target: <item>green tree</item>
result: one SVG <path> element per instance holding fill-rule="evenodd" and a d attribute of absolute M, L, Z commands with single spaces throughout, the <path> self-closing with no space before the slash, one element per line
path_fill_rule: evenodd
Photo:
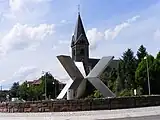
<path fill-rule="evenodd" d="M 58 80 L 55 79 L 51 74 L 47 72 L 47 73 L 39 78 L 40 82 L 41 83 L 37 85 L 33 84 L 29 84 L 26 80 L 23 84 L 21 84 L 19 89 L 20 93 L 19 91 L 20 95 L 20 99 L 21 97 L 22 99 L 30 101 L 31 100 L 42 100 L 44 99 L 45 91 L 45 86 L 46 88 L 47 98 L 52 98 L 52 99 L 56 98 L 59 93 L 60 93 L 59 84 Z M 45 84 L 46 82 L 46 86 Z"/>
<path fill-rule="evenodd" d="M 55 79 L 51 74 L 47 72 L 47 73 L 39 79 L 43 81 L 42 82 L 41 86 L 43 90 L 43 93 L 45 93 L 45 79 L 46 81 L 46 86 L 47 98 L 52 98 L 53 99 L 57 97 L 57 96 L 60 92 L 59 88 L 59 84 L 58 80 Z"/>
<path fill-rule="evenodd" d="M 117 81 L 116 82 L 117 78 L 117 70 L 114 68 L 113 68 L 109 75 L 108 84 L 109 89 L 110 88 L 112 92 L 116 93 Z"/>
<path fill-rule="evenodd" d="M 115 68 L 107 67 L 105 71 L 104 70 L 104 74 L 103 72 L 101 76 L 100 76 L 102 81 L 103 81 L 105 85 L 107 85 L 110 89 L 111 91 L 116 92 L 116 84 L 117 74 L 117 70 Z"/>
<path fill-rule="evenodd" d="M 160 51 L 159 51 L 156 57 L 156 59 L 160 60 Z"/>
<path fill-rule="evenodd" d="M 135 76 L 137 87 L 138 88 L 142 88 L 142 94 L 148 94 L 148 85 L 147 70 L 147 61 L 148 63 L 148 68 L 150 79 L 151 86 L 153 84 L 154 76 L 153 74 L 155 70 L 154 71 L 154 67 L 153 65 L 155 60 L 153 56 L 152 55 L 148 55 L 146 59 L 144 59 L 139 63 L 137 68 L 136 71 Z M 153 88 L 152 86 L 151 89 Z"/>
<path fill-rule="evenodd" d="M 2 90 L 4 91 L 0 91 L 0 102 L 5 101 L 6 101 L 6 97 L 9 93 L 9 91 L 7 90 Z"/>
<path fill-rule="evenodd" d="M 104 96 L 97 90 L 95 90 L 93 95 L 95 99 L 96 98 L 102 98 Z"/>
<path fill-rule="evenodd" d="M 30 100 L 29 95 L 30 97 L 29 89 L 29 87 L 26 80 L 24 83 L 20 85 L 19 90 L 20 98 L 26 100 Z"/>
<path fill-rule="evenodd" d="M 135 73 L 137 66 L 137 61 L 134 55 L 134 53 L 131 49 L 127 49 L 127 51 L 125 51 L 120 59 L 119 66 L 117 70 L 117 78 L 115 83 L 116 87 L 116 94 L 119 96 L 128 96 L 133 94 L 133 89 L 137 88 L 136 87 L 135 78 Z"/>
<path fill-rule="evenodd" d="M 19 97 L 19 82 L 14 82 L 10 90 L 10 97 L 16 98 L 14 97 Z"/>
<path fill-rule="evenodd" d="M 155 58 L 153 64 L 151 67 L 150 73 L 151 83 L 151 93 L 154 94 L 160 94 L 160 88 L 159 90 L 160 82 L 160 59 L 158 59 L 159 52 L 157 55 L 157 56 L 156 60 Z"/>
<path fill-rule="evenodd" d="M 133 96 L 133 89 L 125 89 L 121 91 L 118 95 L 119 96 Z"/>
<path fill-rule="evenodd" d="M 110 75 L 112 71 L 112 68 L 109 66 L 108 66 L 101 75 L 100 77 L 101 79 L 104 83 L 104 84 L 108 86 L 108 82 L 110 78 Z"/>
<path fill-rule="evenodd" d="M 21 98 L 28 101 L 35 100 L 42 100 L 43 98 L 42 97 L 43 93 L 43 89 L 41 84 L 36 86 L 37 85 L 28 84 L 27 80 L 26 82 L 23 83 L 20 87 L 20 98 Z"/>
<path fill-rule="evenodd" d="M 141 45 L 138 50 L 137 53 L 138 60 L 137 60 L 139 64 L 142 60 L 143 60 L 146 55 L 147 57 L 148 52 L 147 54 L 146 48 L 142 45 Z"/>
<path fill-rule="evenodd" d="M 121 58 L 120 60 L 117 72 L 117 76 L 116 83 L 117 81 L 116 90 L 116 94 L 117 94 L 124 89 L 125 89 L 125 81 L 124 68 L 125 67 L 124 64 L 123 60 Z"/>
<path fill-rule="evenodd" d="M 120 70 L 121 68 L 120 74 L 119 72 L 121 78 L 119 79 L 123 79 L 120 81 L 123 81 L 124 85 L 124 87 L 128 89 L 133 88 L 135 88 L 135 75 L 136 65 L 137 67 L 136 63 L 136 59 L 134 55 L 134 52 L 130 49 L 127 50 L 127 51 L 123 53 L 122 59 L 119 61 L 121 61 L 120 64 Z"/>

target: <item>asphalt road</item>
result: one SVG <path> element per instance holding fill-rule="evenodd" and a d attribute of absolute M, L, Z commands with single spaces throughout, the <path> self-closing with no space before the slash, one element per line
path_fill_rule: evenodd
<path fill-rule="evenodd" d="M 134 118 L 130 117 L 124 118 L 110 119 L 95 119 L 98 120 L 160 120 L 160 115 L 154 115 L 156 116 L 152 116 L 138 117 L 132 117 Z"/>
<path fill-rule="evenodd" d="M 0 120 L 160 120 L 160 106 L 156 107 L 152 107 L 138 108 L 128 109 L 110 110 L 86 111 L 68 112 L 63 112 L 39 113 L 0 113 Z"/>

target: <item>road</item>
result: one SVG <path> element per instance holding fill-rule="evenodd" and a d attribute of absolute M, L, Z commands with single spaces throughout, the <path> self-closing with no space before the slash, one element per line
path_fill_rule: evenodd
<path fill-rule="evenodd" d="M 156 115 L 154 116 L 147 116 L 141 117 L 137 117 L 131 118 L 133 117 L 128 118 L 127 116 L 127 118 L 123 118 L 111 119 L 96 119 L 99 120 L 160 120 L 160 115 Z"/>
<path fill-rule="evenodd" d="M 156 107 L 152 107 L 138 108 L 128 109 L 110 110 L 90 111 L 68 112 L 60 112 L 42 113 L 0 113 L 0 120 L 160 120 L 160 106 Z"/>

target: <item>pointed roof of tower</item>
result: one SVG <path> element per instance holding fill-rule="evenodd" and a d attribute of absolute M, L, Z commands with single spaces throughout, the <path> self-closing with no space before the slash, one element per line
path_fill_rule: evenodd
<path fill-rule="evenodd" d="M 81 34 L 85 34 L 85 32 L 82 21 L 80 14 L 78 14 L 78 17 L 75 29 L 74 34 L 75 39 L 77 40 L 78 38 Z"/>
<path fill-rule="evenodd" d="M 80 14 L 81 13 L 78 13 L 78 17 L 75 29 L 74 34 L 72 38 L 72 41 L 71 46 L 76 44 L 79 40 L 82 40 L 80 39 L 83 35 L 84 39 L 82 39 L 86 42 L 84 43 L 89 45 L 88 39 L 87 39 L 83 25 L 82 20 Z"/>

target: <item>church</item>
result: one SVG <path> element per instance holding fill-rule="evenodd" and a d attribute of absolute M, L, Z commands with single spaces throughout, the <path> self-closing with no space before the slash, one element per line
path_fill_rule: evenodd
<path fill-rule="evenodd" d="M 83 24 L 80 13 L 78 13 L 78 17 L 75 28 L 74 33 L 72 37 L 71 45 L 72 53 L 72 60 L 76 62 L 82 62 L 85 69 L 86 75 L 88 75 L 90 71 L 98 62 L 101 59 L 90 58 L 89 55 L 89 42 L 87 38 Z M 87 80 L 87 91 L 84 96 L 86 96 L 92 93 L 94 89 L 94 88 Z M 118 67 L 119 60 L 114 60 L 110 63 L 109 67 L 112 68 L 113 68 L 117 69 Z"/>

